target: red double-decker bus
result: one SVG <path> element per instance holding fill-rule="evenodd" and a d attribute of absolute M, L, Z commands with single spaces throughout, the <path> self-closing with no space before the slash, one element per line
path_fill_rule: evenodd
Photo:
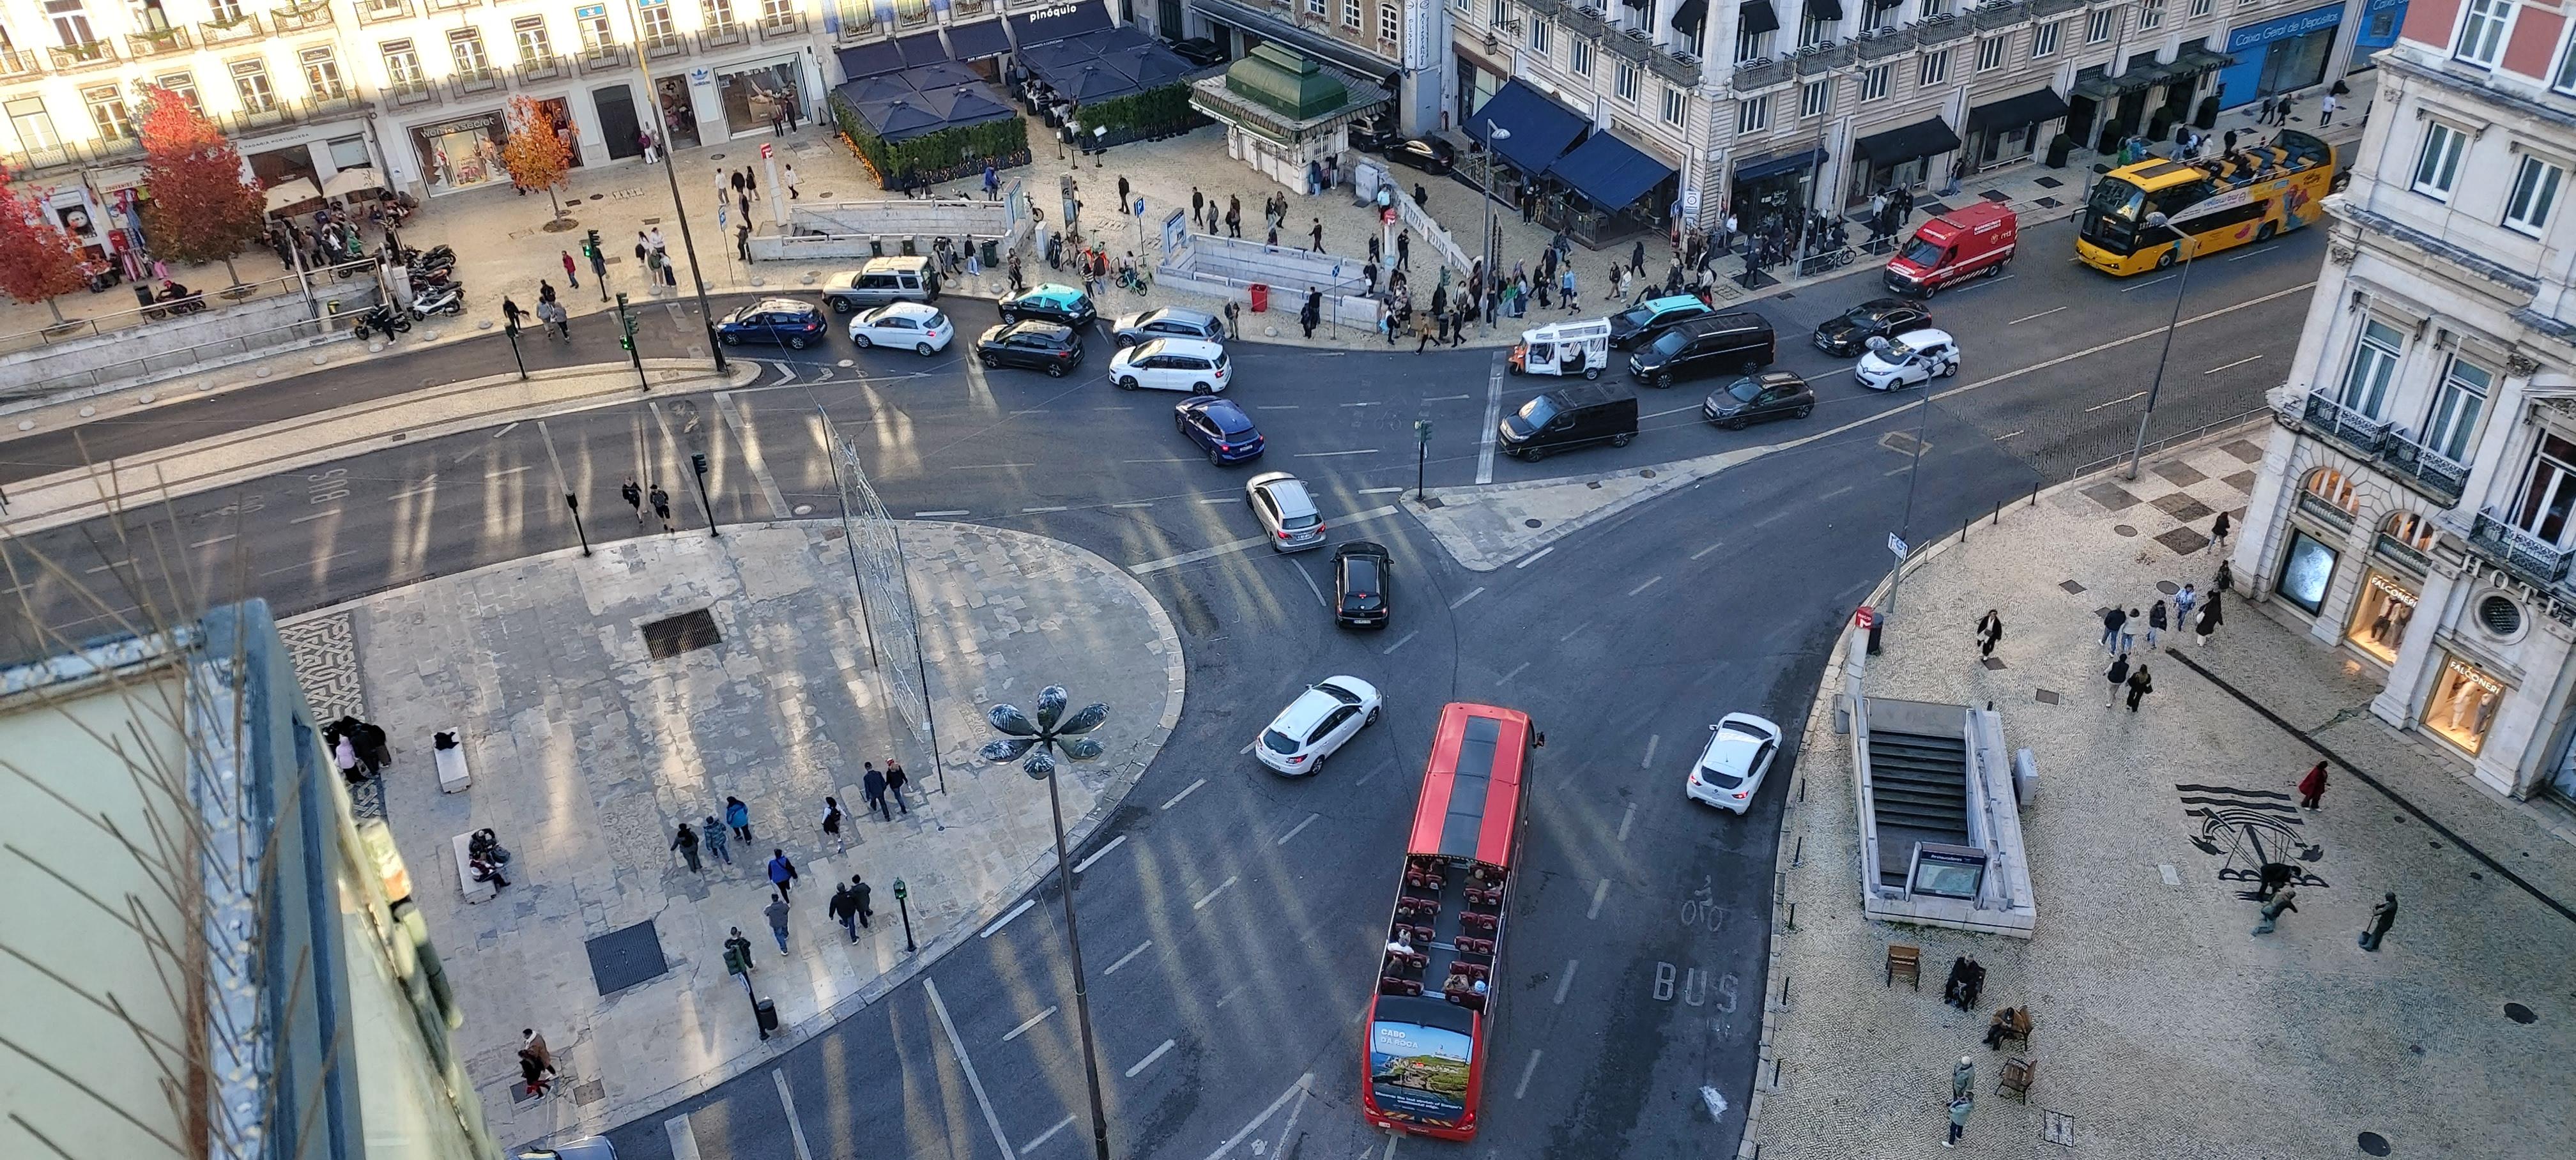
<path fill-rule="evenodd" d="M 1519 851 L 1532 732 L 1529 716 L 1512 709 L 1452 702 L 1441 713 L 1412 829 L 1401 883 L 1380 956 L 1379 975 L 1365 1029 L 1361 1094 L 1366 1119 L 1376 1126 L 1457 1141 L 1473 1138 L 1486 1051 L 1501 990 L 1499 958 L 1511 872 Z"/>

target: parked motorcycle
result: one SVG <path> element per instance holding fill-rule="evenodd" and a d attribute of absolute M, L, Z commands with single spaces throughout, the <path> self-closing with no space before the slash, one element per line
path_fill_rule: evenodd
<path fill-rule="evenodd" d="M 158 292 L 139 284 L 135 289 L 136 296 L 143 305 L 141 312 L 145 318 L 152 320 L 201 312 L 207 308 L 202 292 L 192 290 L 173 281 L 164 280 Z"/>
<path fill-rule="evenodd" d="M 389 303 L 379 303 L 354 321 L 351 330 L 353 337 L 363 341 L 374 335 L 382 335 L 389 339 L 395 334 L 408 331 L 412 320 L 401 310 Z"/>
<path fill-rule="evenodd" d="M 451 316 L 461 315 L 464 310 L 464 288 L 461 283 L 449 282 L 427 287 L 415 286 L 415 293 L 410 309 L 412 320 L 425 320 L 431 313 L 441 313 Z"/>
<path fill-rule="evenodd" d="M 450 245 L 440 244 L 425 251 L 403 246 L 395 255 L 397 261 L 408 266 L 437 265 L 452 265 L 458 257 Z"/>

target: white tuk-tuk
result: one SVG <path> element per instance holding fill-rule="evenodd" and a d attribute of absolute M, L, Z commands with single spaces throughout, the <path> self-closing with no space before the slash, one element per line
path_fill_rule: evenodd
<path fill-rule="evenodd" d="M 1609 321 L 1605 318 L 1548 325 L 1525 331 L 1520 342 L 1513 347 L 1508 360 L 1508 369 L 1513 374 L 1580 375 L 1587 379 L 1598 379 L 1608 360 Z"/>

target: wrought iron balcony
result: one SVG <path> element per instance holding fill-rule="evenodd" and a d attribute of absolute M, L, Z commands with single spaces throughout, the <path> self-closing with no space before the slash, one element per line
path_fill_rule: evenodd
<path fill-rule="evenodd" d="M 289 4 L 271 10 L 270 23 L 273 30 L 280 35 L 331 27 L 336 24 L 336 15 L 329 0 L 311 0 L 307 3 Z"/>
<path fill-rule="evenodd" d="M 1578 35 L 1597 39 L 1602 37 L 1607 27 L 1607 14 L 1604 9 L 1579 3 L 1565 5 L 1560 14 L 1561 21 Z"/>
<path fill-rule="evenodd" d="M 1732 71 L 1730 84 L 1733 91 L 1740 94 L 1753 92 L 1787 81 L 1793 75 L 1792 60 L 1786 57 L 1771 57 L 1750 60 L 1736 64 Z"/>
<path fill-rule="evenodd" d="M 2472 549 L 2513 575 L 2540 588 L 2550 587 L 2567 578 L 2571 556 L 2576 556 L 2576 550 L 2558 547 L 2518 527 L 2489 511 L 2481 511 L 2476 516 L 2467 539 Z"/>
<path fill-rule="evenodd" d="M 1613 53 L 1634 62 L 1643 63 L 1651 56 L 1654 47 L 1650 35 L 1636 29 L 1626 28 L 1613 35 L 1603 37 L 1603 45 Z"/>
<path fill-rule="evenodd" d="M 709 51 L 746 44 L 749 38 L 748 29 L 738 21 L 728 20 L 724 23 L 703 28 L 697 35 L 701 51 Z M 845 25 L 845 35 L 849 29 Z"/>
<path fill-rule="evenodd" d="M 638 41 L 648 59 L 665 59 L 686 54 L 689 50 L 686 36 L 674 30 L 645 34 Z"/>
<path fill-rule="evenodd" d="M 1864 60 L 1874 60 L 1910 50 L 1916 45 L 1915 29 L 1908 26 L 1900 28 L 1886 28 L 1867 33 L 1858 38 L 1854 46 L 1857 55 Z"/>
<path fill-rule="evenodd" d="M 2084 5 L 2087 0 L 2028 0 L 2027 6 L 2028 14 L 2034 18 L 2041 18 L 2073 10 Z"/>
<path fill-rule="evenodd" d="M 2024 0 L 1991 0 L 1969 11 L 1970 21 L 1978 31 L 1989 31 L 2021 24 L 2030 17 Z"/>
<path fill-rule="evenodd" d="M 435 102 L 438 98 L 439 90 L 435 83 L 425 78 L 416 77 L 389 82 L 381 91 L 395 107 L 404 107 Z"/>
<path fill-rule="evenodd" d="M 2467 465 L 2422 444 L 2405 431 L 2342 406 L 2322 392 L 2306 394 L 2299 417 L 2301 426 L 2311 433 L 2338 444 L 2356 456 L 2381 465 L 2399 484 L 2448 506 L 2456 503 L 2464 491 L 2470 470 Z"/>
<path fill-rule="evenodd" d="M 448 77 L 448 84 L 452 94 L 460 98 L 467 96 L 493 91 L 503 87 L 504 75 L 501 70 L 487 63 L 469 68 L 461 67 Z"/>
<path fill-rule="evenodd" d="M 1927 47 L 1955 40 L 1969 35 L 1971 29 L 1968 23 L 1952 13 L 1945 13 L 1928 17 L 1914 25 L 1920 43 Z"/>
<path fill-rule="evenodd" d="M 2324 393 L 2312 391 L 2305 396 L 2301 418 L 2303 424 L 2310 432 L 2332 440 L 2362 459 L 2375 459 L 2389 436 L 2388 422 L 2370 418 L 2343 406 Z"/>
<path fill-rule="evenodd" d="M 1853 46 L 1849 41 L 1820 43 L 1799 49 L 1796 58 L 1796 71 L 1801 77 L 1821 74 L 1835 67 L 1850 65 L 1856 56 Z"/>
<path fill-rule="evenodd" d="M 128 50 L 132 58 L 139 60 L 154 56 L 190 51 L 194 47 L 191 35 L 186 28 L 173 27 L 142 33 L 127 34 Z"/>
<path fill-rule="evenodd" d="M 357 23 L 362 27 L 410 18 L 414 13 L 412 0 L 360 0 L 356 9 Z"/>
<path fill-rule="evenodd" d="M 0 48 L 0 78 L 15 78 L 40 74 L 43 70 L 43 63 L 37 54 L 23 50 Z"/>
<path fill-rule="evenodd" d="M 121 61 L 112 45 L 104 41 L 91 41 L 73 45 L 48 47 L 55 72 L 67 72 L 115 65 Z"/>
<path fill-rule="evenodd" d="M 2446 505 L 2455 504 L 2464 492 L 2469 474 L 2468 466 L 2393 431 L 2380 452 L 2380 461 L 2391 470 L 2401 483 Z"/>
<path fill-rule="evenodd" d="M 806 32 L 806 22 L 801 12 L 785 12 L 763 16 L 760 22 L 760 35 L 763 40 L 772 40 L 801 35 Z"/>
<path fill-rule="evenodd" d="M 632 57 L 628 46 L 611 43 L 603 43 L 586 48 L 579 60 L 580 71 L 586 74 L 608 72 L 632 66 Z"/>
<path fill-rule="evenodd" d="M 540 56 L 523 57 L 514 68 L 522 84 L 554 79 L 568 75 L 571 66 L 561 55 L 549 53 Z"/>
<path fill-rule="evenodd" d="M 198 38 L 200 43 L 209 47 L 256 40 L 264 36 L 261 17 L 255 13 L 244 13 L 232 21 L 206 21 L 199 24 Z"/>

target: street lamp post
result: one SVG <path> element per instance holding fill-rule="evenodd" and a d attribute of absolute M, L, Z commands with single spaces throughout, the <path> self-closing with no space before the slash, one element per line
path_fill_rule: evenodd
<path fill-rule="evenodd" d="M 670 128 L 651 67 L 639 42 L 634 59 L 643 77 L 643 88 L 654 111 L 653 122 L 658 131 L 661 158 L 670 188 L 677 225 L 690 266 L 693 285 L 714 368 L 721 375 L 729 369 L 716 328 L 699 258 L 694 246 L 693 233 L 676 174 L 675 155 Z"/>
<path fill-rule="evenodd" d="M 1508 129 L 1495 125 L 1489 118 L 1483 184 L 1487 213 L 1486 231 L 1480 253 L 1484 263 L 1484 271 L 1489 281 L 1498 276 L 1499 250 L 1493 187 L 1495 163 L 1499 153 L 1494 143 L 1509 139 L 1512 134 Z M 1489 330 L 1495 327 L 1495 321 L 1489 314 L 1486 321 Z"/>
<path fill-rule="evenodd" d="M 1090 1104 L 1096 1160 L 1110 1160 L 1105 1115 L 1073 901 L 1073 882 L 1068 862 L 1054 754 L 1076 762 L 1095 759 L 1104 751 L 1099 741 L 1084 736 L 1103 724 L 1110 710 L 1098 702 L 1065 717 L 1068 694 L 1062 686 L 1049 686 L 1041 691 L 1034 719 L 1013 705 L 994 705 L 988 713 L 988 722 L 1004 736 L 988 743 L 979 751 L 986 761 L 1002 765 L 1018 760 L 1029 777 L 1047 783 L 1064 909 L 1066 934 Z"/>
<path fill-rule="evenodd" d="M 2170 225 L 2166 214 L 2149 213 L 2144 224 L 2146 228 L 2166 229 L 2174 234 L 2177 248 L 2184 251 L 2177 289 L 2153 380 L 2133 443 L 2132 457 L 2123 477 L 2134 481 L 2138 475 L 2145 437 L 2157 400 L 2188 283 L 2188 277 L 2196 247 L 2191 245 L 2190 237 Z"/>

